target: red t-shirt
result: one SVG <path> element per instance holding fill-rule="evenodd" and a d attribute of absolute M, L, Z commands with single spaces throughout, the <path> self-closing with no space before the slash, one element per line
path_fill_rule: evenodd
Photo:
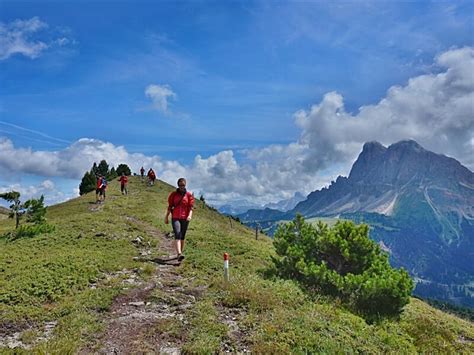
<path fill-rule="evenodd" d="M 168 211 L 172 211 L 172 219 L 187 219 L 188 216 L 193 207 L 195 200 L 194 196 L 190 192 L 186 192 L 184 196 L 179 193 L 175 191 L 169 195 L 168 200 Z"/>
<path fill-rule="evenodd" d="M 121 183 L 121 185 L 125 185 L 128 181 L 128 180 L 127 176 L 121 176 L 119 180 Z"/>

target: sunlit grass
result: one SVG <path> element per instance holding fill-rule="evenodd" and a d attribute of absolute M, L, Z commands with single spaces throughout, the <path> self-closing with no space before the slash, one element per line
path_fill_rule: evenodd
<path fill-rule="evenodd" d="M 257 241 L 253 231 L 197 201 L 196 207 L 186 239 L 185 261 L 178 269 L 190 288 L 203 286 L 206 290 L 186 312 L 187 326 L 174 319 L 156 324 L 161 332 L 166 332 L 183 341 L 185 351 L 201 353 L 220 352 L 223 340 L 229 341 L 227 326 L 220 321 L 221 312 L 227 309 L 241 309 L 241 316 L 238 320 L 243 343 L 254 353 L 292 352 L 296 353 L 335 352 L 399 353 L 426 352 L 474 352 L 474 328 L 472 324 L 436 310 L 422 302 L 412 299 L 399 320 L 386 320 L 376 324 L 368 324 L 361 318 L 344 309 L 336 300 L 304 292 L 294 282 L 270 279 L 271 258 L 274 254 L 271 239 L 261 234 Z M 138 255 L 138 250 L 131 241 L 138 236 L 151 245 L 154 254 L 161 255 L 158 239 L 146 234 L 144 224 L 166 233 L 172 228 L 164 224 L 167 196 L 174 188 L 161 182 L 150 188 L 133 176 L 130 180 L 128 197 L 120 195 L 119 184 L 111 183 L 105 205 L 92 213 L 96 196 L 92 193 L 62 204 L 48 208 L 47 221 L 57 227 L 54 232 L 28 239 L 9 242 L 0 238 L 0 317 L 2 321 L 18 324 L 42 324 L 46 321 L 58 321 L 53 338 L 36 346 L 35 351 L 46 353 L 73 353 L 103 329 L 102 317 L 122 289 L 120 277 L 104 278 L 120 270 L 140 268 L 140 277 L 147 279 L 153 272 L 154 265 L 134 261 L 133 257 Z M 230 253 L 230 284 L 223 282 L 223 252 Z M 173 304 L 168 294 L 158 289 L 151 294 L 150 298 Z M 12 220 L 0 220 L 0 234 L 14 227 Z M 35 330 L 27 330 L 22 336 L 27 342 L 33 342 Z"/>

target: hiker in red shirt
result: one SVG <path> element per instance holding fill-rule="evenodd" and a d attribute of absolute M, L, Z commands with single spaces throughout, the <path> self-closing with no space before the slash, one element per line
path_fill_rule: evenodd
<path fill-rule="evenodd" d="M 154 185 L 155 179 L 156 179 L 156 175 L 152 168 L 150 168 L 147 174 L 149 181 L 149 185 Z"/>
<path fill-rule="evenodd" d="M 192 209 L 195 201 L 194 197 L 190 192 L 186 190 L 186 181 L 184 178 L 180 178 L 177 183 L 179 187 L 168 196 L 168 207 L 165 219 L 165 224 L 169 224 L 169 215 L 172 214 L 172 225 L 175 236 L 175 245 L 179 262 L 184 259 L 183 250 L 184 252 L 185 238 L 186 232 L 193 213 Z"/>
<path fill-rule="evenodd" d="M 127 195 L 128 193 L 127 184 L 128 186 L 128 177 L 124 174 L 126 173 L 122 173 L 121 177 L 117 180 L 121 182 L 121 191 L 123 196 L 123 194 Z"/>
<path fill-rule="evenodd" d="M 104 175 L 99 175 L 98 180 L 97 178 L 96 193 L 96 203 L 103 202 L 105 201 L 105 192 L 107 185 L 107 181 Z"/>
<path fill-rule="evenodd" d="M 102 177 L 103 176 L 99 175 L 95 178 L 97 179 L 96 190 L 96 203 L 100 202 L 100 195 L 102 184 Z"/>

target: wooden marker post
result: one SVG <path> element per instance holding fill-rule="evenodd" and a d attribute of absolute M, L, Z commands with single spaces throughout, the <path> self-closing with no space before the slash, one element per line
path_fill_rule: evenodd
<path fill-rule="evenodd" d="M 229 255 L 228 253 L 224 253 L 224 279 L 226 283 L 229 282 Z"/>

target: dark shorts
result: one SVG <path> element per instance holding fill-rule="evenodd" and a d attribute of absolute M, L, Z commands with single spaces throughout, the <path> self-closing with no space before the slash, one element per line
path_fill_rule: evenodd
<path fill-rule="evenodd" d="M 107 188 L 103 187 L 100 189 L 100 195 L 104 196 L 105 198 L 105 193 L 106 189 Z"/>
<path fill-rule="evenodd" d="M 173 231 L 175 235 L 175 239 L 178 240 L 184 240 L 185 238 L 186 232 L 188 227 L 189 221 L 185 220 L 177 219 L 172 219 L 172 223 Z"/>
<path fill-rule="evenodd" d="M 96 194 L 99 194 L 101 190 L 100 188 L 96 188 Z"/>

